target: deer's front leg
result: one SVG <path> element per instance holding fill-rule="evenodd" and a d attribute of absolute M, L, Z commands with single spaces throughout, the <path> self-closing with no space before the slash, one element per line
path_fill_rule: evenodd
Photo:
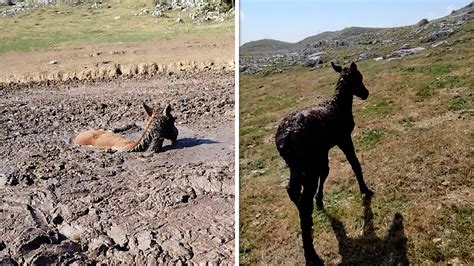
<path fill-rule="evenodd" d="M 163 138 L 153 139 L 148 150 L 152 152 L 158 153 L 162 151 L 162 148 L 164 140 Z"/>
<path fill-rule="evenodd" d="M 345 155 L 351 166 L 356 176 L 361 193 L 366 195 L 367 196 L 372 196 L 374 193 L 369 189 L 365 183 L 362 172 L 361 166 L 355 152 L 354 146 L 351 138 L 349 137 L 350 138 L 346 139 L 338 145 Z"/>

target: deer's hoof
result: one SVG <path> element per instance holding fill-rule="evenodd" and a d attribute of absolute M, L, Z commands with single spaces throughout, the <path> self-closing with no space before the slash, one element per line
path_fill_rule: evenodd
<path fill-rule="evenodd" d="M 320 211 L 324 209 L 324 204 L 322 200 L 317 200 L 316 203 L 316 207 L 318 211 Z"/>
<path fill-rule="evenodd" d="M 324 261 L 316 254 L 312 255 L 305 258 L 306 264 L 306 265 L 317 266 L 324 265 Z"/>
<path fill-rule="evenodd" d="M 361 193 L 364 194 L 365 198 L 370 199 L 371 199 L 374 194 L 374 192 L 367 188 L 367 190 L 366 188 L 363 192 L 362 190 Z"/>

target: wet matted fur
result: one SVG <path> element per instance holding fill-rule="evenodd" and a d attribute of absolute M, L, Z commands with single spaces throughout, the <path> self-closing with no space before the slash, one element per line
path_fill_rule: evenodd
<path fill-rule="evenodd" d="M 334 95 L 330 100 L 289 114 L 280 124 L 275 137 L 275 142 L 278 150 L 290 169 L 290 179 L 287 188 L 288 195 L 297 207 L 299 211 L 305 257 L 307 264 L 318 265 L 323 263 L 315 251 L 313 244 L 312 231 L 312 224 L 313 199 L 316 193 L 316 201 L 318 209 L 323 209 L 323 186 L 329 171 L 328 152 L 332 147 L 337 146 L 344 152 L 356 176 L 361 192 L 369 196 L 374 193 L 365 185 L 360 164 L 356 156 L 351 136 L 355 124 L 352 113 L 353 95 L 365 100 L 369 93 L 362 81 L 363 77 L 357 68 L 355 63 L 343 68 L 332 63 L 333 69 L 340 74 Z"/>

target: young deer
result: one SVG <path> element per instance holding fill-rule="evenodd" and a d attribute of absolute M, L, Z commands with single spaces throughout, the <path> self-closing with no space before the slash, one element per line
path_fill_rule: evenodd
<path fill-rule="evenodd" d="M 90 130 L 79 133 L 72 143 L 76 144 L 93 146 L 95 147 L 108 148 L 119 151 L 142 152 L 149 150 L 156 152 L 160 152 L 164 139 L 168 139 L 172 141 L 173 145 L 176 141 L 178 136 L 178 129 L 174 126 L 175 119 L 171 114 L 171 106 L 169 103 L 164 109 L 158 108 L 160 107 L 154 109 L 143 103 L 144 108 L 149 117 L 147 125 L 140 138 L 136 141 L 125 138 L 113 132 L 104 130 Z"/>
<path fill-rule="evenodd" d="M 329 101 L 300 110 L 294 112 L 288 115 L 280 124 L 275 137 L 276 145 L 278 150 L 290 169 L 290 178 L 287 191 L 290 198 L 298 208 L 302 233 L 305 258 L 308 264 L 322 264 L 321 260 L 314 250 L 312 235 L 312 224 L 313 199 L 316 193 L 316 202 L 318 209 L 323 209 L 323 191 L 324 183 L 329 172 L 328 153 L 331 148 L 337 145 L 344 153 L 352 167 L 357 179 L 361 193 L 370 197 L 373 193 L 366 185 L 363 178 L 361 167 L 356 155 L 351 137 L 355 124 L 352 113 L 353 95 L 365 100 L 370 95 L 363 82 L 363 78 L 355 63 L 343 68 L 331 63 L 334 70 L 340 74 L 334 96 Z"/>

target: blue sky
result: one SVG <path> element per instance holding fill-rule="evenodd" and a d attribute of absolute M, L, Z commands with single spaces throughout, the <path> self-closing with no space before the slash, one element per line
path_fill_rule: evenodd
<path fill-rule="evenodd" d="M 390 27 L 414 24 L 423 18 L 432 19 L 447 15 L 454 9 L 458 9 L 470 3 L 472 0 L 240 0 L 240 43 L 266 38 L 274 39 L 291 42 L 296 42 L 310 36 L 326 31 L 339 30 L 351 26 L 374 27 Z"/>

